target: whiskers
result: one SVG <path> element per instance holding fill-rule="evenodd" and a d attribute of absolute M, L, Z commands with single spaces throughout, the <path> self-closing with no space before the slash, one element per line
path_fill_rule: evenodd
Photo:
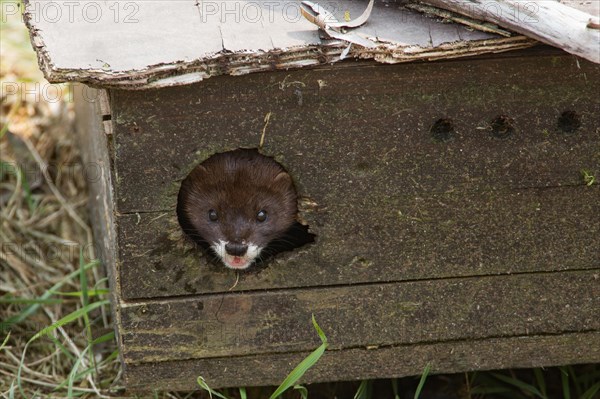
<path fill-rule="evenodd" d="M 193 229 L 187 228 L 189 229 L 182 229 L 185 234 L 184 234 L 182 238 L 187 241 L 192 243 L 195 247 L 201 251 L 207 260 L 208 263 L 215 265 L 220 265 L 222 261 L 220 256 L 216 253 L 212 247 L 212 245 Z"/>
<path fill-rule="evenodd" d="M 269 260 L 276 255 L 280 253 L 290 251 L 310 243 L 313 243 L 316 236 L 308 231 L 309 227 L 295 221 L 294 224 L 280 237 L 270 242 L 261 252 L 258 260 L 263 263 Z"/>

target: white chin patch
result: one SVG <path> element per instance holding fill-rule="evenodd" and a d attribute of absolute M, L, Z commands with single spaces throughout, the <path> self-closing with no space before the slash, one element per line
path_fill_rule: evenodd
<path fill-rule="evenodd" d="M 212 244 L 212 248 L 219 257 L 225 266 L 232 269 L 239 270 L 247 269 L 255 260 L 263 249 L 251 243 L 248 244 L 248 249 L 246 253 L 242 256 L 235 256 L 231 255 L 226 252 L 225 247 L 229 242 L 221 240 Z"/>

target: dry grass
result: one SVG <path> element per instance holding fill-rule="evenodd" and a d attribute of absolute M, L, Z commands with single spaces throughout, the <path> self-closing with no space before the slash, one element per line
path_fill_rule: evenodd
<path fill-rule="evenodd" d="M 106 293 L 106 281 L 90 261 L 94 257 L 85 206 L 87 201 L 85 174 L 74 142 L 73 127 L 73 113 L 68 86 L 50 86 L 40 74 L 24 28 L 19 17 L 2 15 L 0 79 L 2 83 L 0 131 L 0 320 L 0 342 L 6 340 L 0 354 L 0 397 L 64 397 L 69 387 L 56 388 L 67 381 L 77 362 L 77 372 L 92 369 L 86 375 L 73 377 L 73 394 L 82 397 L 96 397 L 113 393 L 118 383 L 119 366 L 114 354 L 114 339 L 94 345 L 90 356 L 83 354 L 90 340 L 111 332 L 108 305 L 102 306 L 70 323 L 62 325 L 50 333 L 27 344 L 34 334 L 91 302 L 99 302 Z M 79 271 L 81 260 L 90 267 L 83 288 Z"/>

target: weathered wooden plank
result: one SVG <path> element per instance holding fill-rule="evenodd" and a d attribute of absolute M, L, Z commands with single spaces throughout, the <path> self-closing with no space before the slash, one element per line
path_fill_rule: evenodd
<path fill-rule="evenodd" d="M 561 3 L 565 5 L 576 9 L 580 11 L 584 12 L 593 16 L 600 17 L 600 2 L 588 0 L 589 1 L 573 0 L 557 0 Z"/>
<path fill-rule="evenodd" d="M 597 187 L 531 190 L 525 188 L 582 185 L 581 168 L 598 175 L 600 167 L 597 157 L 600 146 L 600 132 L 596 115 L 600 110 L 595 89 L 600 90 L 599 68 L 583 62 L 580 70 L 570 58 L 531 59 L 474 61 L 468 71 L 459 63 L 334 71 L 241 77 L 232 85 L 214 80 L 200 87 L 148 92 L 142 97 L 134 93 L 114 92 L 115 117 L 118 206 L 121 213 L 142 212 L 119 217 L 121 279 L 124 299 L 226 291 L 235 284 L 236 275 L 219 267 L 208 267 L 183 239 L 175 222 L 174 210 L 179 181 L 198 161 L 221 149 L 258 143 L 266 112 L 274 112 L 267 130 L 266 151 L 277 155 L 294 177 L 301 194 L 317 204 L 302 213 L 318 236 L 316 244 L 300 250 L 259 274 L 242 274 L 236 290 L 291 287 L 544 270 L 595 268 L 599 258 L 592 242 L 599 230 Z M 447 143 L 435 140 L 427 129 L 439 116 L 453 116 L 458 129 Z M 506 139 L 495 138 L 486 127 L 498 113 L 515 118 L 516 133 Z M 569 135 L 559 129 L 557 120 L 562 110 L 576 110 L 581 116 L 581 129 Z M 327 85 L 319 89 L 314 82 L 322 78 Z M 486 77 L 503 70 L 493 83 Z M 535 78 L 529 77 L 528 70 L 539 70 Z M 198 112 L 187 112 L 187 106 L 198 107 Z"/>
<path fill-rule="evenodd" d="M 375 191 L 361 185 L 342 192 L 341 197 L 318 199 L 321 209 L 311 209 L 304 214 L 318 234 L 316 242 L 289 254 L 281 254 L 265 269 L 259 272 L 238 274 L 220 265 L 208 264 L 200 251 L 195 249 L 182 235 L 174 213 L 146 213 L 118 217 L 119 255 L 121 261 L 118 265 L 123 299 L 132 299 L 275 288 L 316 286 L 525 272 L 596 268 L 600 265 L 600 253 L 597 249 L 597 239 L 600 235 L 600 186 L 565 187 L 508 191 L 456 192 L 441 194 L 423 194 L 404 193 L 396 187 Z"/>
<path fill-rule="evenodd" d="M 111 311 L 115 328 L 116 340 L 121 350 L 121 341 L 119 337 L 121 290 L 119 281 L 120 277 L 116 267 L 117 257 L 117 234 L 115 228 L 115 221 L 113 195 L 113 182 L 111 173 L 110 138 L 108 131 L 103 130 L 105 119 L 110 116 L 110 109 L 107 105 L 105 92 L 88 87 L 82 84 L 75 84 L 73 88 L 73 96 L 75 107 L 77 139 L 85 166 L 87 185 L 89 192 L 88 211 L 95 242 L 86 245 L 93 245 L 95 249 L 95 254 L 102 263 L 103 268 L 109 279 L 111 305 Z"/>
<path fill-rule="evenodd" d="M 208 56 L 223 50 L 219 25 L 202 22 L 200 11 L 194 0 L 180 0 L 167 3 L 158 2 L 105 3 L 86 0 L 76 3 L 63 0 L 53 1 L 50 5 L 45 0 L 27 0 L 25 4 L 25 18 L 32 31 L 32 38 L 46 76 L 53 79 L 79 80 L 88 76 L 103 76 L 109 80 L 119 77 L 125 80 L 128 71 L 145 69 L 150 66 L 161 69 L 167 63 L 180 64 L 183 60 L 189 63 L 200 56 Z"/>
<path fill-rule="evenodd" d="M 579 170 L 583 167 L 598 172 L 597 154 L 600 144 L 597 116 L 600 112 L 597 94 L 600 90 L 600 66 L 566 57 L 473 60 L 468 67 L 458 62 L 336 69 L 253 75 L 209 80 L 201 85 L 157 91 L 134 92 L 114 91 L 112 95 L 115 113 L 116 169 L 120 177 L 115 183 L 119 196 L 116 206 L 120 213 L 173 210 L 180 180 L 199 162 L 215 152 L 242 146 L 253 147 L 258 145 L 267 112 L 272 114 L 266 133 L 265 152 L 277 156 L 290 171 L 302 195 L 322 201 L 328 198 L 342 198 L 344 189 L 353 190 L 365 186 L 373 190 L 395 187 L 402 193 L 441 192 L 460 189 L 484 190 L 502 187 L 546 187 L 580 184 Z M 490 123 L 501 114 L 514 119 L 515 134 L 503 140 L 495 138 L 490 131 Z M 456 130 L 445 143 L 435 140 L 429 130 L 438 118 L 453 118 Z M 577 111 L 582 126 L 572 134 L 566 134 L 557 126 L 561 112 Z"/>
<path fill-rule="evenodd" d="M 82 84 L 73 85 L 73 92 L 76 115 L 76 126 L 77 138 L 84 164 L 84 170 L 89 192 L 89 212 L 91 224 L 96 242 L 92 243 L 84 243 L 85 246 L 93 245 L 97 255 L 104 263 L 112 278 L 117 279 L 111 272 L 115 271 L 113 266 L 117 255 L 116 250 L 116 235 L 114 221 L 114 209 L 111 170 L 111 164 L 107 134 L 103 129 L 103 116 L 110 115 L 110 110 L 106 108 L 106 102 L 103 101 L 106 94 L 97 89 L 90 88 Z"/>
<path fill-rule="evenodd" d="M 237 75 L 268 70 L 284 70 L 341 61 L 340 53 L 348 46 L 346 42 L 334 40 L 321 40 L 317 28 L 300 15 L 299 2 L 295 0 L 270 1 L 266 0 L 218 2 L 186 0 L 163 2 L 100 3 L 88 0 L 82 2 L 25 0 L 24 19 L 30 30 L 33 45 L 46 78 L 51 81 L 76 81 L 127 88 L 163 87 L 197 82 L 208 77 L 225 74 Z M 522 37 L 510 42 L 489 34 L 459 35 L 465 29 L 450 27 L 440 21 L 429 20 L 427 16 L 403 8 L 403 2 L 381 2 L 377 1 L 367 24 L 354 30 L 359 34 L 371 37 L 381 45 L 371 50 L 354 46 L 348 57 L 374 58 L 382 63 L 424 59 L 420 52 L 435 52 L 438 57 L 454 57 L 502 51 L 532 46 L 536 41 Z M 324 6 L 342 20 L 346 12 L 353 16 L 361 14 L 366 6 L 366 1 L 328 0 Z M 18 13 L 16 6 L 6 10 Z"/>
<path fill-rule="evenodd" d="M 471 0 L 467 2 L 460 0 L 422 0 L 426 3 L 463 14 L 473 18 L 489 21 L 545 43 L 561 48 L 570 53 L 600 64 L 600 21 L 598 17 L 560 3 L 555 0 Z"/>
<path fill-rule="evenodd" d="M 197 296 L 187 299 L 148 302 L 122 305 L 120 326 L 123 354 L 126 362 L 133 363 L 307 351 L 316 346 L 318 340 L 309 321 L 313 313 L 329 338 L 331 350 L 370 346 L 385 346 L 519 336 L 600 330 L 600 273 L 597 269 L 587 271 L 446 279 L 394 283 L 217 295 Z"/>
<path fill-rule="evenodd" d="M 487 339 L 483 340 L 435 343 L 388 347 L 371 350 L 360 348 L 338 351 L 327 351 L 318 363 L 305 374 L 301 383 L 400 377 L 421 374 L 427 364 L 431 364 L 433 373 L 451 373 L 491 369 L 545 367 L 568 364 L 595 363 L 600 359 L 600 332 L 590 332 L 543 336 L 535 336 Z M 125 364 L 128 389 L 144 391 L 167 388 L 184 391 L 199 389 L 196 383 L 197 376 L 203 376 L 211 388 L 265 385 L 278 385 L 285 377 L 309 352 L 251 356 L 185 360 L 175 362 Z"/>

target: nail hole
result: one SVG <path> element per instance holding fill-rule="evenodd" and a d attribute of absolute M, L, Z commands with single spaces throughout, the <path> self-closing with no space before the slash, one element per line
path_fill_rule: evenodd
<path fill-rule="evenodd" d="M 455 131 L 454 123 L 451 119 L 445 118 L 441 118 L 436 121 L 433 125 L 430 130 L 431 135 L 435 140 L 444 142 L 449 140 L 452 138 Z"/>
<path fill-rule="evenodd" d="M 497 138 L 502 139 L 506 138 L 512 135 L 516 130 L 514 126 L 514 120 L 506 115 L 500 115 L 493 119 L 491 123 L 492 135 Z"/>
<path fill-rule="evenodd" d="M 570 111 L 565 111 L 559 116 L 558 121 L 558 128 L 563 132 L 569 134 L 576 132 L 581 126 L 581 116 L 577 112 L 568 110 Z"/>

